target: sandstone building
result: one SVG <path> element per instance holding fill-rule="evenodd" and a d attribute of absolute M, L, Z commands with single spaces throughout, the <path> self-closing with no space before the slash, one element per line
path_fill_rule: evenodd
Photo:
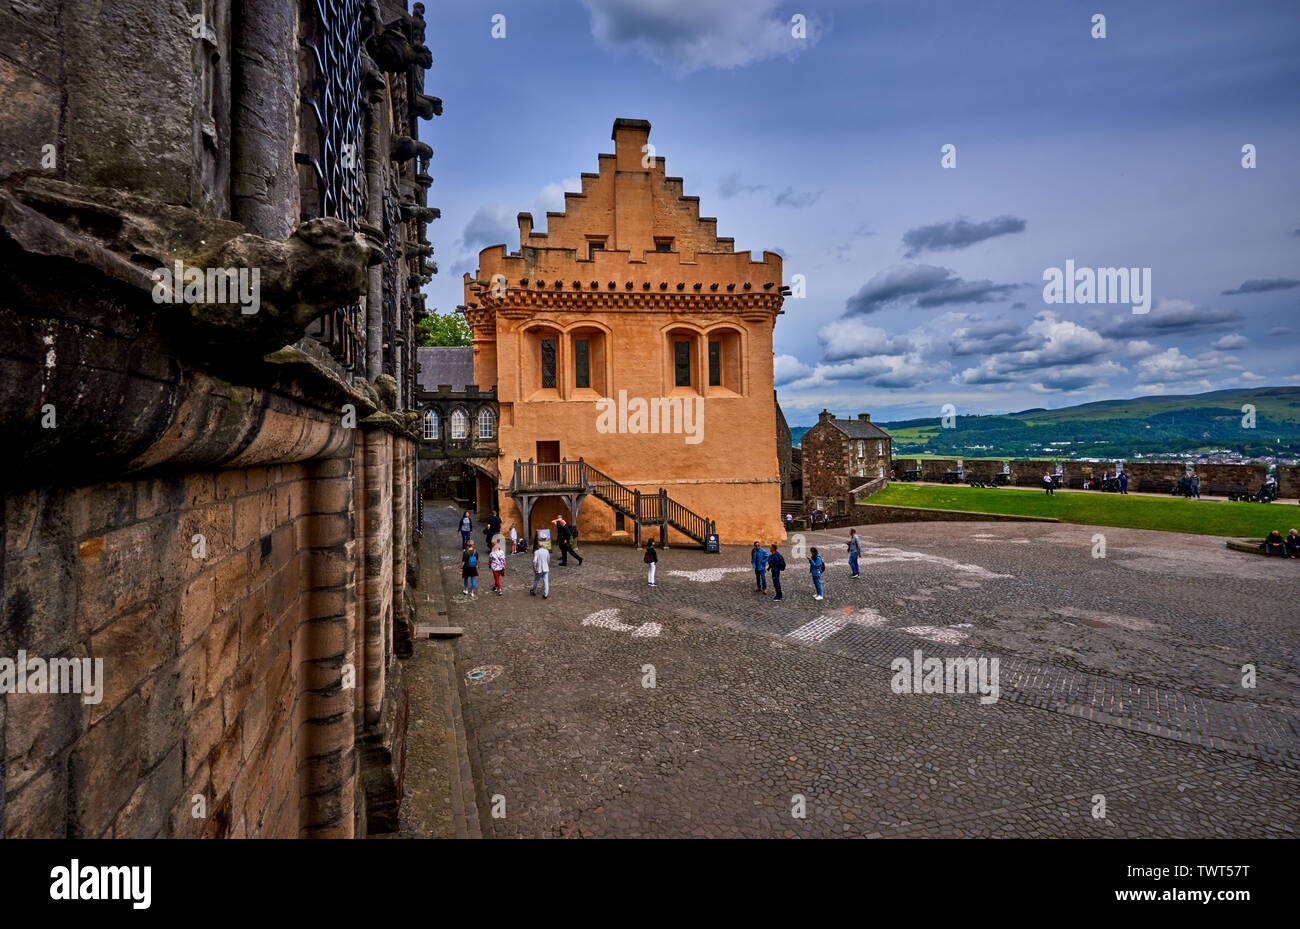
<path fill-rule="evenodd" d="M 543 526 L 559 513 L 577 517 L 584 539 L 637 537 L 642 523 L 675 541 L 701 541 L 713 529 L 723 542 L 743 542 L 780 533 L 781 474 L 777 449 L 777 412 L 773 387 L 772 332 L 783 301 L 780 256 L 769 252 L 758 262 L 718 234 L 714 218 L 700 217 L 698 197 L 684 195 L 682 179 L 665 175 L 665 158 L 648 156 L 649 122 L 617 119 L 612 132 L 615 152 L 598 156 L 599 171 L 582 175 L 582 191 L 565 193 L 565 211 L 547 214 L 547 232 L 535 232 L 531 214 L 519 213 L 520 250 L 509 253 L 504 245 L 483 249 L 475 275 L 465 275 L 465 315 L 473 333 L 475 381 L 480 389 L 495 388 L 499 407 L 497 507 L 507 525 Z"/>
<path fill-rule="evenodd" d="M 426 238 L 429 146 L 416 140 L 418 122 L 441 111 L 441 101 L 424 94 L 424 6 L 357 0 L 233 0 L 185 5 L 53 0 L 0 8 L 0 260 L 0 428 L 12 448 L 0 511 L 0 659 L 103 663 L 100 694 L 17 692 L 9 680 L 0 699 L 0 836 L 349 836 L 392 825 L 403 703 L 389 677 L 409 635 L 407 581 L 414 495 L 414 323 L 424 311 L 419 289 L 433 270 Z"/>
<path fill-rule="evenodd" d="M 805 512 L 816 509 L 834 516 L 849 513 L 853 505 L 849 491 L 876 481 L 881 487 L 888 481 L 891 462 L 891 440 L 888 434 L 870 421 L 870 414 L 860 414 L 856 420 L 840 420 L 824 409 L 819 415 L 817 424 L 804 433 L 801 441 L 802 457 L 802 487 Z"/>

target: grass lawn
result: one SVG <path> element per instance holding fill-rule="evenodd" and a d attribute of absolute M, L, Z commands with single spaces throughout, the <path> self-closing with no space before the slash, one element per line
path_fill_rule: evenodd
<path fill-rule="evenodd" d="M 1219 536 L 1263 539 L 1268 532 L 1277 528 L 1284 536 L 1290 528 L 1300 526 L 1300 509 L 1294 501 L 1263 503 L 1225 502 L 1113 494 L 1098 492 L 1060 492 L 1050 497 L 1038 489 L 1004 488 L 991 489 L 960 486 L 931 486 L 895 483 L 867 499 L 865 503 L 994 513 L 998 514 L 1057 517 L 1060 521 L 1090 525 L 1159 530 Z"/>

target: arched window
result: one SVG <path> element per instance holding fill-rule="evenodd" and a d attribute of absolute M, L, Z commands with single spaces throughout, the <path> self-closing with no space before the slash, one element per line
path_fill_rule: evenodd
<path fill-rule="evenodd" d="M 455 409 L 451 416 L 451 438 L 454 440 L 460 440 L 468 437 L 469 427 L 469 417 L 463 409 Z"/>
<path fill-rule="evenodd" d="M 485 408 L 480 411 L 478 418 L 478 435 L 480 439 L 491 439 L 494 435 L 494 418 L 491 410 Z"/>
<path fill-rule="evenodd" d="M 435 410 L 430 409 L 425 412 L 423 419 L 423 438 L 427 440 L 435 440 L 439 438 L 439 422 L 438 415 Z"/>

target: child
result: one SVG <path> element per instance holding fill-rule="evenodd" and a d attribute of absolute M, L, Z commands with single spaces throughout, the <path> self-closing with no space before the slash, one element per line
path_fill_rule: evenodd
<path fill-rule="evenodd" d="M 506 563 L 506 556 L 501 547 L 500 542 L 494 542 L 490 557 L 490 567 L 493 574 L 495 591 L 498 595 L 502 595 L 501 577 L 505 569 Z"/>
<path fill-rule="evenodd" d="M 512 525 L 509 530 L 510 546 L 510 553 L 513 554 L 519 552 L 517 529 Z"/>
<path fill-rule="evenodd" d="M 818 548 L 810 548 L 809 565 L 810 563 L 810 571 L 816 591 L 814 599 L 819 601 L 823 599 L 822 581 L 821 580 L 825 564 L 818 552 Z"/>
<path fill-rule="evenodd" d="M 463 587 L 462 594 L 471 599 L 476 599 L 476 589 L 477 563 L 478 557 L 473 540 L 468 540 L 462 556 L 462 579 Z"/>
<path fill-rule="evenodd" d="M 655 572 L 658 559 L 658 554 L 653 539 L 647 541 L 646 549 L 644 557 L 644 561 L 648 566 L 648 585 L 655 588 Z"/>

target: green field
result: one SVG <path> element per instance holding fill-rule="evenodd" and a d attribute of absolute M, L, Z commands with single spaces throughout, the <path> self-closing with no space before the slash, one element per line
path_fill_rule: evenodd
<path fill-rule="evenodd" d="M 1017 515 L 1054 517 L 1066 523 L 1171 531 L 1218 536 L 1262 539 L 1274 528 L 1285 534 L 1293 527 L 1300 527 L 1300 509 L 1293 500 L 1268 503 L 1225 502 L 1082 492 L 1060 492 L 1051 497 L 1036 489 L 1006 488 L 991 489 L 956 486 L 932 486 L 895 483 L 867 499 L 866 503 Z"/>

